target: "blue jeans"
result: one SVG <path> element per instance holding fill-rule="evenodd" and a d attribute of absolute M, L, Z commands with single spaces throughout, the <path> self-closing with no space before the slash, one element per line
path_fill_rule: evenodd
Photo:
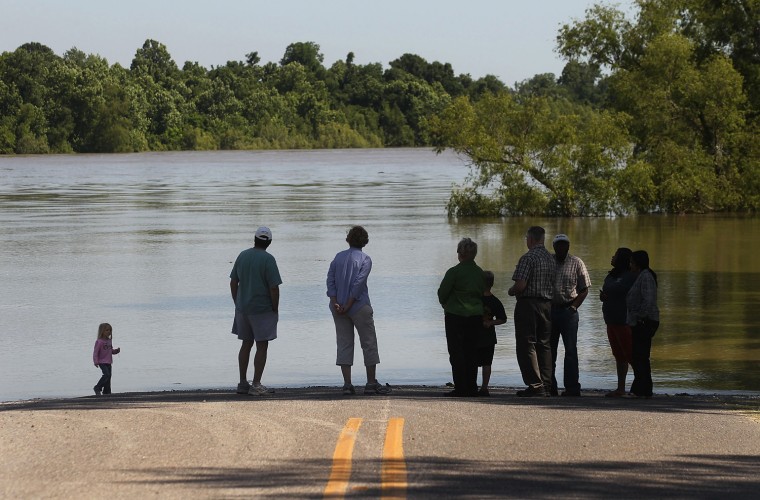
<path fill-rule="evenodd" d="M 111 386 L 112 364 L 98 364 L 102 372 L 102 375 L 95 387 L 95 389 L 102 391 L 103 394 L 111 394 Z"/>
<path fill-rule="evenodd" d="M 552 307 L 552 331 L 551 340 L 552 362 L 552 393 L 556 394 L 558 390 L 558 384 L 555 376 L 559 342 L 561 336 L 565 352 L 563 378 L 565 390 L 569 393 L 579 393 L 581 388 L 579 381 L 579 365 L 577 347 L 577 337 L 579 318 L 577 311 L 566 307 Z"/>

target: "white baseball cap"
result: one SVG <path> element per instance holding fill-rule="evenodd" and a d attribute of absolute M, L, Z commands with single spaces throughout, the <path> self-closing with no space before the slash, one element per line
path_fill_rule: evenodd
<path fill-rule="evenodd" d="M 570 241 L 567 235 L 565 234 L 560 233 L 555 236 L 553 240 L 553 244 L 555 244 L 562 241 L 565 242 L 570 243 Z"/>
<path fill-rule="evenodd" d="M 271 231 L 268 227 L 262 226 L 256 230 L 255 234 L 255 238 L 258 239 L 265 241 L 271 241 L 272 239 L 272 235 Z"/>

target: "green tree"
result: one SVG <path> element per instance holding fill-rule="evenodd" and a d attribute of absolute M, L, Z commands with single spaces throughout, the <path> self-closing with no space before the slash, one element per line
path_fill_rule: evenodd
<path fill-rule="evenodd" d="M 636 141 L 637 157 L 659 167 L 653 170 L 653 180 L 658 192 L 656 209 L 675 212 L 700 212 L 736 208 L 741 204 L 741 192 L 735 147 L 746 126 L 745 113 L 746 98 L 742 89 L 742 78 L 725 57 L 717 56 L 700 65 L 695 64 L 692 44 L 681 35 L 665 34 L 651 41 L 636 70 L 618 72 L 612 82 L 619 106 L 636 118 L 632 127 Z"/>
<path fill-rule="evenodd" d="M 604 102 L 606 86 L 602 82 L 602 74 L 600 68 L 593 64 L 583 63 L 576 61 L 569 61 L 565 66 L 560 77 L 557 82 L 571 100 L 583 104 L 593 105 L 598 107 Z"/>
<path fill-rule="evenodd" d="M 141 96 L 142 112 L 147 120 L 147 129 L 144 134 L 151 150 L 172 150 L 181 149 L 186 126 L 185 121 L 193 108 L 188 102 L 186 97 L 192 94 L 182 81 L 180 72 L 164 44 L 148 38 L 141 48 L 137 50 L 130 67 L 130 77 L 139 89 Z"/>
<path fill-rule="evenodd" d="M 515 91 L 519 97 L 538 97 L 561 98 L 567 97 L 567 90 L 559 85 L 555 76 L 553 73 L 536 74 L 531 78 L 515 84 Z"/>
<path fill-rule="evenodd" d="M 724 1 L 706 0 L 687 0 L 664 2 L 640 1 L 641 10 L 650 18 L 667 19 L 676 31 L 695 43 L 695 56 L 700 63 L 718 55 L 725 55 L 731 60 L 733 68 L 743 76 L 743 87 L 753 110 L 760 110 L 760 0 L 728 0 Z"/>
<path fill-rule="evenodd" d="M 431 118 L 443 110 L 451 100 L 440 84 L 428 85 L 418 80 L 397 80 L 389 83 L 385 86 L 383 94 L 383 110 L 381 114 L 381 124 L 385 125 L 386 144 L 397 146 L 416 146 L 430 143 L 430 134 L 428 123 Z"/>
<path fill-rule="evenodd" d="M 23 101 L 15 86 L 11 87 L 0 79 L 0 154 L 10 154 L 15 152 L 17 139 L 16 134 L 16 117 L 19 116 Z"/>
<path fill-rule="evenodd" d="M 155 83 L 151 77 L 146 75 L 137 78 L 136 82 L 141 96 L 142 111 L 147 122 L 146 139 L 151 150 L 173 150 L 180 149 L 183 135 L 184 125 L 182 108 L 185 103 L 180 94 L 173 90 L 167 89 Z"/>
<path fill-rule="evenodd" d="M 128 92 L 114 81 L 105 81 L 102 90 L 102 98 L 98 102 L 95 125 L 92 130 L 91 151 L 105 153 L 119 153 L 130 152 L 134 150 L 133 140 L 130 132 L 131 122 L 129 117 L 130 107 Z"/>
<path fill-rule="evenodd" d="M 362 66 L 355 67 L 347 74 L 344 86 L 348 104 L 369 108 L 376 110 L 381 106 L 385 84 L 383 78 L 382 66 L 378 63 L 375 63 Z"/>
<path fill-rule="evenodd" d="M 742 182 L 743 178 L 756 179 L 758 170 L 757 149 L 747 135 L 757 129 L 756 110 L 748 98 L 746 82 L 733 57 L 735 47 L 724 40 L 726 32 L 716 18 L 715 2 L 691 0 L 640 0 L 637 23 L 628 22 L 622 13 L 611 7 L 595 6 L 587 11 L 586 18 L 561 28 L 558 38 L 558 51 L 572 62 L 605 68 L 609 75 L 605 80 L 607 101 L 610 106 L 631 116 L 630 126 L 634 157 L 623 174 L 629 178 L 628 202 L 638 211 L 699 212 L 757 208 L 753 190 L 754 182 Z M 754 19 L 754 2 L 724 2 L 727 12 L 737 13 L 737 5 L 741 3 L 748 9 L 739 28 L 745 38 L 750 28 L 745 21 Z M 634 180 L 649 188 L 649 193 L 633 187 Z"/>
<path fill-rule="evenodd" d="M 45 107 L 48 96 L 49 88 L 47 84 L 47 77 L 53 66 L 59 59 L 49 47 L 36 42 L 23 44 L 12 53 L 4 53 L 0 62 L 0 77 L 6 84 L 14 86 L 24 102 L 41 108 Z"/>
<path fill-rule="evenodd" d="M 448 207 L 450 215 L 532 215 L 547 214 L 563 216 L 602 215 L 624 212 L 627 208 L 620 201 L 620 172 L 630 153 L 626 129 L 626 116 L 602 111 L 544 97 L 528 97 L 518 101 L 506 92 L 495 96 L 485 96 L 474 105 L 464 98 L 456 99 L 433 124 L 439 152 L 447 146 L 470 158 L 472 170 L 466 183 L 453 191 Z"/>
<path fill-rule="evenodd" d="M 286 66 L 291 63 L 296 62 L 305 68 L 307 72 L 319 79 L 324 79 L 325 69 L 323 65 L 324 56 L 320 51 L 320 46 L 313 42 L 298 42 L 288 45 L 280 62 L 281 66 Z"/>
<path fill-rule="evenodd" d="M 560 28 L 557 38 L 557 46 L 559 54 L 572 61 L 585 61 L 589 64 L 602 68 L 613 68 L 626 67 L 634 62 L 640 43 L 633 43 L 633 26 L 626 18 L 624 13 L 614 7 L 597 4 L 586 10 L 586 18 L 571 24 L 565 24 Z"/>
<path fill-rule="evenodd" d="M 460 77 L 467 92 L 468 97 L 475 102 L 485 95 L 490 94 L 498 94 L 507 90 L 507 86 L 495 76 L 490 74 L 473 81 L 469 75 L 464 75 Z"/>
<path fill-rule="evenodd" d="M 465 87 L 462 81 L 467 81 L 467 75 L 456 77 L 450 63 L 441 63 L 437 61 L 430 63 L 420 56 L 413 54 L 406 53 L 399 58 L 390 62 L 390 69 L 387 73 L 386 80 L 406 80 L 408 75 L 426 82 L 431 85 L 437 82 L 443 87 L 450 96 L 454 97 L 465 94 Z"/>
<path fill-rule="evenodd" d="M 72 89 L 73 73 L 51 49 L 44 45 L 35 42 L 24 44 L 13 52 L 4 54 L 0 62 L 0 79 L 17 90 L 23 102 L 34 106 L 18 117 L 28 124 L 27 120 L 31 120 L 36 124 L 28 128 L 22 124 L 17 130 L 17 146 L 26 150 L 62 152 L 67 152 L 71 149 L 67 140 L 73 126 L 70 112 L 66 100 Z M 43 142 L 38 138 L 31 139 L 31 135 L 44 128 L 46 137 Z M 36 125 L 40 120 L 43 125 Z"/>
<path fill-rule="evenodd" d="M 142 47 L 136 51 L 135 56 L 132 61 L 130 68 L 134 75 L 138 77 L 149 77 L 158 84 L 166 88 L 172 88 L 178 75 L 178 68 L 165 45 L 152 39 L 147 39 L 144 43 Z"/>
<path fill-rule="evenodd" d="M 16 122 L 16 143 L 15 152 L 19 154 L 36 154 L 49 152 L 49 146 L 47 140 L 47 125 L 44 113 L 39 107 L 29 103 L 25 103 L 21 105 Z"/>

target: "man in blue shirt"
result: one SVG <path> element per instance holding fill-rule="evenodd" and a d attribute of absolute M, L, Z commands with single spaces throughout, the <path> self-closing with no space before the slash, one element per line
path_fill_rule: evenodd
<path fill-rule="evenodd" d="M 349 245 L 349 249 L 339 252 L 330 264 L 327 277 L 327 294 L 330 299 L 329 307 L 335 323 L 337 347 L 337 358 L 336 363 L 341 369 L 344 381 L 343 394 L 352 395 L 356 393 L 351 378 L 354 353 L 354 327 L 358 334 L 363 353 L 367 376 L 364 394 L 386 394 L 390 392 L 390 388 L 379 383 L 376 378 L 376 366 L 379 362 L 376 334 L 373 317 L 373 310 L 370 303 L 367 282 L 372 266 L 371 258 L 361 250 L 369 241 L 367 230 L 360 226 L 353 226 L 345 239 Z"/>

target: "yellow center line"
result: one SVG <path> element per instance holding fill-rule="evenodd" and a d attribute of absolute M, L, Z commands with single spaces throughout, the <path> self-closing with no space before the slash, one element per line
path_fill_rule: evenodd
<path fill-rule="evenodd" d="M 331 473 L 327 484 L 324 491 L 324 497 L 344 497 L 350 479 L 352 464 L 352 455 L 357 433 L 362 422 L 362 418 L 350 418 L 344 427 L 338 439 L 334 453 Z"/>
<path fill-rule="evenodd" d="M 388 423 L 383 452 L 382 477 L 382 499 L 405 499 L 407 487 L 407 475 L 403 449 L 403 434 L 404 418 L 391 418 Z"/>

